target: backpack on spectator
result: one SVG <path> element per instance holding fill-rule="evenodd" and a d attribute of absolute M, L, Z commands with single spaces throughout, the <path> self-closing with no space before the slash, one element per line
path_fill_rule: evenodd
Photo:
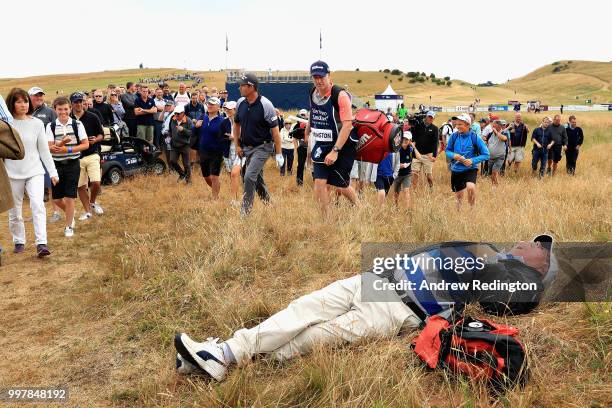
<path fill-rule="evenodd" d="M 72 123 L 71 123 L 73 130 L 73 132 L 78 141 L 80 140 L 78 136 L 79 136 L 78 129 L 78 125 L 76 120 L 72 120 Z M 56 123 L 57 122 L 53 121 L 49 124 L 53 135 L 55 136 L 56 135 L 55 131 L 56 127 Z"/>
<path fill-rule="evenodd" d="M 475 319 L 469 316 L 459 317 L 454 323 L 438 315 L 429 317 L 423 330 L 413 341 L 411 346 L 419 358 L 431 369 L 442 368 L 456 374 L 462 375 L 479 380 L 484 380 L 497 391 L 517 385 L 524 385 L 528 375 L 525 348 L 518 339 L 518 329 L 513 327 L 495 323 L 485 319 Z"/>

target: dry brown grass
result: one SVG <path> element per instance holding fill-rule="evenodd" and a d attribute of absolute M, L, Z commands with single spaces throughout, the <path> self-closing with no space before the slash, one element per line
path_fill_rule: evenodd
<path fill-rule="evenodd" d="M 270 161 L 265 172 L 274 199 L 269 207 L 258 201 L 248 222 L 241 220 L 236 209 L 229 206 L 228 177 L 223 175 L 221 200 L 213 202 L 202 180 L 196 177 L 193 186 L 177 185 L 173 176 L 135 178 L 119 186 L 105 188 L 100 200 L 107 214 L 78 224 L 74 239 L 64 239 L 58 224 L 48 226 L 53 254 L 45 263 L 34 258 L 31 244 L 24 255 L 5 255 L 6 265 L 0 268 L 0 374 L 0 387 L 68 385 L 72 397 L 69 406 L 226 407 L 248 406 L 363 407 L 495 406 L 500 407 L 610 406 L 612 402 L 611 375 L 612 322 L 608 304 L 545 304 L 529 315 L 505 319 L 522 330 L 521 336 L 528 349 L 533 372 L 527 388 L 510 392 L 500 400 L 491 400 L 479 386 L 445 377 L 442 372 L 426 372 L 407 346 L 413 335 L 364 342 L 332 350 L 324 349 L 282 365 L 262 358 L 242 370 L 232 370 L 227 380 L 219 385 L 197 377 L 183 377 L 175 374 L 172 340 L 175 331 L 187 331 L 197 339 L 215 335 L 226 339 L 237 327 L 253 326 L 284 306 L 293 298 L 358 272 L 361 242 L 425 242 L 460 239 L 504 242 L 529 238 L 539 231 L 552 231 L 560 241 L 609 241 L 612 235 L 610 219 L 612 189 L 609 133 L 589 143 L 579 157 L 577 177 L 562 174 L 539 181 L 531 177 L 525 165 L 518 176 L 508 175 L 494 194 L 487 179 L 479 179 L 477 207 L 457 214 L 442 160 L 435 165 L 435 188 L 431 193 L 424 188 L 413 194 L 415 209 L 376 208 L 372 191 L 367 191 L 360 208 L 352 208 L 342 201 L 335 206 L 330 220 L 322 221 L 313 202 L 310 179 L 301 191 L 293 179 L 280 177 Z M 610 129 L 609 119 L 601 115 L 582 115 L 588 139 L 599 126 Z M 0 218 L 1 243 L 10 248 L 6 215 Z"/>

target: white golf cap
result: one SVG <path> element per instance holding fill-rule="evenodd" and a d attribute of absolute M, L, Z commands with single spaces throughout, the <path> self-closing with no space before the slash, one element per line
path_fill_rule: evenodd
<path fill-rule="evenodd" d="M 409 131 L 404 131 L 402 137 L 409 140 L 412 140 L 412 133 Z"/>
<path fill-rule="evenodd" d="M 226 101 L 223 106 L 224 108 L 231 109 L 235 109 L 236 107 L 236 102 L 234 101 Z"/>
<path fill-rule="evenodd" d="M 307 116 L 308 114 L 308 110 L 304 109 L 300 109 L 302 110 L 299 110 L 298 114 L 301 116 Z"/>
<path fill-rule="evenodd" d="M 220 105 L 220 99 L 217 97 L 213 97 L 215 96 L 208 98 L 207 102 L 205 103 L 215 105 Z"/>
<path fill-rule="evenodd" d="M 35 95 L 40 93 L 45 94 L 45 93 L 42 88 L 38 87 L 31 87 L 28 91 L 28 95 Z"/>
<path fill-rule="evenodd" d="M 177 105 L 173 111 L 173 114 L 177 114 L 184 113 L 185 110 L 183 105 Z"/>
<path fill-rule="evenodd" d="M 471 125 L 471 119 L 470 115 L 464 113 L 457 116 L 453 116 L 452 119 L 455 120 L 459 120 L 465 122 L 470 125 Z"/>

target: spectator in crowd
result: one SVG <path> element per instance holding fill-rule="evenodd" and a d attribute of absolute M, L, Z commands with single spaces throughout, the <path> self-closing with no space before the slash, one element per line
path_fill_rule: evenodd
<path fill-rule="evenodd" d="M 136 115 L 137 133 L 137 137 L 153 144 L 154 136 L 154 114 L 158 112 L 154 100 L 149 95 L 149 88 L 145 85 L 141 85 L 140 94 L 138 98 L 136 98 L 134 105 L 134 114 Z"/>
<path fill-rule="evenodd" d="M 136 89 L 134 82 L 127 82 L 125 92 L 121 94 L 120 99 L 122 105 L 125 112 L 122 119 L 126 123 L 129 132 L 129 136 L 136 137 L 137 133 L 137 125 L 135 113 Z"/>
<path fill-rule="evenodd" d="M 221 133 L 222 137 L 225 141 L 224 155 L 224 159 L 226 171 L 230 174 L 230 189 L 232 198 L 231 203 L 234 206 L 239 206 L 239 187 L 242 165 L 242 160 L 236 153 L 236 146 L 234 142 L 233 128 L 234 118 L 236 110 L 236 102 L 232 101 L 227 101 L 223 106 L 226 116 L 226 117 L 221 124 Z"/>
<path fill-rule="evenodd" d="M 158 148 L 161 147 L 162 140 L 162 136 L 161 134 L 163 126 L 164 120 L 164 114 L 166 101 L 163 97 L 163 91 L 160 87 L 155 90 L 154 104 L 155 102 L 156 112 L 154 115 L 154 140 L 153 142 Z"/>
<path fill-rule="evenodd" d="M 515 175 L 518 171 L 520 164 L 524 159 L 525 148 L 529 131 L 528 126 L 523 122 L 521 113 L 517 112 L 515 115 L 515 120 L 509 125 L 508 130 L 510 133 L 510 148 L 507 162 L 510 167 L 514 162 L 514 167 Z"/>
<path fill-rule="evenodd" d="M 228 94 L 228 92 L 226 90 L 223 90 L 219 92 L 220 96 L 221 105 L 222 107 L 227 100 Z"/>
<path fill-rule="evenodd" d="M 439 135 L 440 135 L 439 139 L 440 147 L 438 153 L 439 154 L 445 151 L 447 145 L 451 135 L 455 131 L 454 126 L 453 120 L 449 118 L 450 119 L 439 128 Z M 450 171 L 451 164 L 451 160 L 445 155 L 448 170 Z M 409 141 L 413 144 L 412 139 L 412 134 Z M 478 133 L 480 135 L 480 128 Z"/>
<path fill-rule="evenodd" d="M 400 106 L 397 111 L 397 116 L 400 121 L 404 120 L 408 113 L 408 111 L 404 104 L 405 103 L 401 103 Z"/>
<path fill-rule="evenodd" d="M 492 184 L 494 188 L 499 184 L 499 174 L 506 157 L 506 146 L 508 139 L 508 137 L 502 127 L 507 123 L 503 120 L 495 120 L 492 124 L 492 132 L 488 139 L 488 143 L 487 144 L 489 152 L 489 163 L 488 167 L 491 175 Z"/>
<path fill-rule="evenodd" d="M 41 120 L 44 127 L 56 119 L 56 115 L 54 110 L 45 104 L 44 99 L 45 94 L 42 88 L 34 86 L 27 91 L 30 98 L 30 103 L 33 109 L 32 115 L 31 116 Z M 44 200 L 46 201 L 51 195 L 51 187 L 52 185 L 50 175 L 45 167 L 44 182 L 45 196 Z M 53 215 L 57 214 L 54 219 L 52 215 L 52 222 L 59 220 L 59 209 L 52 204 L 53 210 Z"/>
<path fill-rule="evenodd" d="M 554 175 L 556 171 L 558 163 L 561 159 L 562 153 L 566 151 L 568 140 L 566 129 L 561 123 L 561 115 L 554 115 L 552 124 L 549 129 L 551 137 L 554 142 L 554 144 L 549 153 L 547 160 L 547 171 L 548 175 Z"/>
<path fill-rule="evenodd" d="M 170 88 L 168 84 L 166 83 L 165 83 L 163 84 L 162 85 L 163 99 L 167 101 L 171 101 L 174 105 L 174 98 L 170 91 Z"/>
<path fill-rule="evenodd" d="M 377 175 L 375 183 L 375 187 L 377 192 L 377 201 L 378 205 L 382 206 L 389 191 L 394 181 L 394 169 L 393 165 L 394 159 L 394 153 L 388 153 L 382 161 L 378 164 L 377 171 Z"/>
<path fill-rule="evenodd" d="M 209 95 L 209 89 L 208 87 L 204 85 L 201 89 L 201 95 L 203 95 L 204 104 L 207 99 L 208 99 Z"/>
<path fill-rule="evenodd" d="M 207 98 L 213 97 L 217 97 L 218 99 L 219 95 L 218 92 L 218 88 L 213 86 L 211 89 L 210 95 L 207 95 Z"/>
<path fill-rule="evenodd" d="M 220 114 L 220 100 L 216 97 L 210 97 L 207 102 L 207 113 L 203 119 L 200 132 L 199 147 L 200 165 L 202 174 L 206 183 L 212 189 L 212 197 L 214 200 L 218 199 L 220 190 L 220 183 L 219 179 L 221 168 L 223 161 L 223 154 L 226 144 L 221 136 L 221 124 L 224 118 Z"/>
<path fill-rule="evenodd" d="M 188 185 L 191 181 L 191 168 L 189 159 L 189 155 L 191 148 L 191 140 L 193 132 L 193 125 L 191 121 L 185 113 L 183 105 L 179 105 L 174 108 L 173 114 L 169 122 L 168 129 L 168 134 L 171 140 L 170 161 L 170 165 L 179 175 L 177 182 L 185 181 Z M 183 164 L 183 169 L 178 163 L 179 156 Z"/>
<path fill-rule="evenodd" d="M 30 103 L 33 109 L 31 116 L 40 119 L 43 123 L 44 126 L 53 121 L 57 118 L 54 110 L 45 104 L 44 99 L 45 94 L 42 88 L 38 87 L 33 87 L 29 89 L 28 94 L 30 98 Z"/>
<path fill-rule="evenodd" d="M 44 178 L 45 172 L 43 165 L 48 168 L 52 185 L 58 183 L 58 175 L 50 153 L 43 122 L 32 116 L 33 108 L 28 94 L 23 89 L 13 88 L 7 98 L 8 108 L 14 119 L 13 126 L 18 132 L 22 141 L 25 152 L 25 156 L 20 160 L 5 159 L 4 163 L 10 182 L 14 207 L 9 210 L 9 228 L 13 237 L 14 253 L 20 253 L 25 252 L 26 234 L 22 212 L 22 205 L 25 191 L 28 195 L 34 227 L 36 250 L 37 256 L 41 258 L 50 255 L 48 247 L 46 225 L 46 211 L 44 201 Z"/>
<path fill-rule="evenodd" d="M 532 134 L 531 139 L 533 143 L 532 158 L 532 170 L 534 175 L 536 171 L 538 163 L 540 163 L 539 175 L 541 179 L 544 175 L 544 171 L 547 161 L 549 151 L 554 144 L 555 143 L 551 136 L 549 126 L 550 128 L 551 121 L 550 117 L 544 117 L 540 127 L 535 128 Z"/>
<path fill-rule="evenodd" d="M 356 136 L 351 134 L 352 127 L 352 106 L 350 94 L 341 87 L 333 85 L 328 64 L 322 61 L 315 61 L 310 68 L 310 73 L 315 86 L 310 95 L 310 117 L 305 134 L 306 140 L 311 136 L 314 140 L 311 156 L 314 173 L 314 194 L 323 214 L 327 214 L 330 201 L 330 192 L 332 187 L 336 187 L 336 191 L 347 198 L 354 206 L 359 202 L 355 191 L 350 185 L 350 175 L 356 155 Z"/>
<path fill-rule="evenodd" d="M 93 97 L 87 96 L 89 95 L 84 94 L 83 106 L 84 110 L 85 110 L 97 116 L 99 121 L 102 122 L 103 120 L 102 115 L 98 110 L 93 107 L 94 102 L 93 101 Z"/>
<path fill-rule="evenodd" d="M 239 84 L 241 97 L 237 103 L 233 134 L 235 138 L 237 156 L 246 157 L 244 177 L 244 191 L 241 212 L 242 217 L 249 214 L 253 205 L 255 190 L 264 202 L 269 202 L 270 196 L 263 175 L 263 168 L 268 158 L 276 151 L 276 162 L 278 167 L 282 166 L 284 161 L 281 151 L 281 142 L 277 119 L 274 106 L 268 99 L 258 93 L 259 82 L 255 75 L 248 73 L 241 77 Z"/>
<path fill-rule="evenodd" d="M 74 220 L 75 204 L 80 174 L 80 168 L 79 159 L 82 151 L 88 149 L 89 143 L 85 128 L 81 122 L 70 117 L 71 109 L 70 101 L 64 97 L 59 97 L 54 100 L 53 106 L 58 117 L 55 122 L 51 122 L 46 129 L 46 134 L 50 149 L 58 175 L 58 181 L 52 188 L 52 196 L 55 203 L 65 214 L 65 226 L 64 233 L 65 237 L 73 237 L 75 224 Z M 84 98 L 81 94 L 81 103 Z"/>
<path fill-rule="evenodd" d="M 566 164 L 567 173 L 571 175 L 575 175 L 576 165 L 577 159 L 579 152 L 580 148 L 584 141 L 584 137 L 582 129 L 577 126 L 576 116 L 572 115 L 569 118 L 569 122 L 566 129 L 567 137 Z"/>
<path fill-rule="evenodd" d="M 79 222 L 92 218 L 92 211 L 97 215 L 103 215 L 103 208 L 96 201 L 97 197 L 100 191 L 101 174 L 100 161 L 100 143 L 104 137 L 104 132 L 102 126 L 98 117 L 91 112 L 84 109 L 83 94 L 75 91 L 70 97 L 72 108 L 71 118 L 82 123 L 89 142 L 88 148 L 82 151 L 79 163 L 80 167 L 80 173 L 78 183 L 78 194 L 84 209 L 84 213 L 79 218 Z"/>
<path fill-rule="evenodd" d="M 197 90 L 190 94 L 190 103 L 184 106 L 185 110 L 185 114 L 189 117 L 194 125 L 192 139 L 194 143 L 192 147 L 192 151 L 190 153 L 190 162 L 192 167 L 199 162 L 198 157 L 198 144 L 200 140 L 203 121 L 207 111 L 207 104 L 206 106 L 199 102 L 199 93 Z"/>
<path fill-rule="evenodd" d="M 489 152 L 487 147 L 483 140 L 476 135 L 471 129 L 471 117 L 465 113 L 452 118 L 454 119 L 457 131 L 452 134 L 446 149 L 446 156 L 452 159 L 451 170 L 451 187 L 456 196 L 457 202 L 457 211 L 461 208 L 462 202 L 466 189 L 468 202 L 472 208 L 476 200 L 476 185 L 478 169 L 478 163 L 489 159 Z"/>
<path fill-rule="evenodd" d="M 208 99 L 207 95 L 200 91 L 196 91 L 198 94 L 197 100 L 200 105 L 202 105 L 205 112 L 207 107 L 206 103 Z M 193 97 L 192 100 L 193 102 Z"/>
<path fill-rule="evenodd" d="M 110 91 L 109 95 L 109 99 L 108 103 L 112 110 L 113 114 L 113 123 L 117 123 L 122 122 L 125 114 L 125 111 L 122 104 L 119 99 L 118 91 L 116 88 L 114 91 Z"/>
<path fill-rule="evenodd" d="M 189 104 L 191 97 L 190 93 L 187 90 L 186 84 L 181 82 L 180 84 L 179 82 L 179 90 L 173 94 L 173 99 L 175 103 L 175 106 L 184 106 L 188 104 Z"/>
<path fill-rule="evenodd" d="M 173 101 L 166 99 L 165 104 L 163 116 L 162 137 L 161 148 L 164 153 L 165 159 L 168 164 L 170 173 L 175 170 L 170 165 L 170 151 L 172 150 L 171 137 L 169 130 L 170 121 L 172 118 L 175 107 Z"/>
<path fill-rule="evenodd" d="M 100 114 L 102 119 L 101 124 L 105 127 L 109 127 L 114 121 L 113 110 L 111 106 L 103 101 L 104 96 L 101 89 L 94 90 L 93 99 L 93 109 L 97 110 Z"/>
<path fill-rule="evenodd" d="M 292 120 L 288 119 L 284 123 L 283 127 L 280 131 L 282 152 L 284 159 L 284 163 L 280 170 L 280 175 L 284 177 L 286 172 L 290 176 L 292 175 L 293 163 L 295 147 L 296 142 L 291 135 Z"/>
<path fill-rule="evenodd" d="M 422 171 L 426 176 L 429 187 L 433 189 L 433 164 L 436 160 L 438 151 L 439 133 L 438 129 L 433 123 L 435 116 L 435 112 L 429 111 L 426 115 L 424 121 L 420 121 L 414 126 L 412 126 L 410 130 L 412 134 L 414 145 L 421 154 L 421 158 L 414 161 L 412 165 L 413 179 L 413 187 L 417 187 L 419 176 Z"/>
<path fill-rule="evenodd" d="M 306 122 L 296 121 L 291 130 L 291 135 L 297 142 L 297 158 L 296 181 L 298 186 L 303 186 L 303 178 L 306 162 L 308 150 L 308 143 L 304 140 L 305 136 Z M 308 112 L 305 108 L 298 111 L 298 118 L 306 120 L 308 119 Z"/>
<path fill-rule="evenodd" d="M 13 196 L 9 178 L 6 172 L 4 164 L 4 159 L 17 160 L 22 160 L 25 155 L 24 146 L 17 132 L 12 131 L 0 133 L 1 140 L 0 147 L 0 213 L 10 210 L 14 205 L 12 197 Z M 13 118 L 1 94 L 0 95 L 0 119 L 7 124 L 0 123 L 0 127 L 11 126 L 14 122 Z M 0 266 L 2 266 L 2 253 L 3 249 L 0 243 Z"/>
<path fill-rule="evenodd" d="M 412 167 L 413 159 L 418 159 L 420 154 L 412 141 L 412 135 L 410 131 L 403 131 L 402 144 L 395 157 L 395 162 L 394 166 L 395 170 L 395 177 L 392 185 L 392 189 L 394 193 L 394 201 L 396 206 L 398 206 L 400 195 L 404 194 L 404 202 L 407 208 L 411 208 L 410 194 Z"/>
<path fill-rule="evenodd" d="M 489 138 L 493 131 L 492 121 L 500 118 L 498 117 L 489 115 L 489 117 L 482 118 L 480 122 L 481 132 L 481 138 L 487 143 Z M 488 161 L 483 161 L 481 165 L 481 175 L 486 176 L 490 175 L 489 174 Z"/>
<path fill-rule="evenodd" d="M 469 114 L 471 118 L 472 122 L 471 129 L 478 137 L 481 137 L 481 129 L 480 124 L 476 122 L 476 118 L 475 113 L 471 112 Z"/>

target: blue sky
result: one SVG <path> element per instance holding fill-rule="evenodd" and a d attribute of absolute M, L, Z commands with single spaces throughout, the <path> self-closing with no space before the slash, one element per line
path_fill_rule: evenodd
<path fill-rule="evenodd" d="M 396 2 L 308 0 L 232 1 L 132 1 L 122 0 L 88 1 L 60 0 L 52 1 L 31 0 L 0 3 L 3 25 L 5 57 L 0 65 L 0 77 L 15 77 L 44 74 L 86 72 L 137 67 L 141 61 L 148 67 L 172 67 L 204 70 L 225 68 L 225 32 L 229 38 L 228 64 L 230 68 L 296 70 L 306 70 L 311 62 L 319 58 L 319 29 L 323 34 L 323 57 L 334 70 L 376 70 L 384 68 L 432 72 L 474 82 L 492 81 L 497 82 L 523 75 L 543 65 L 562 59 L 612 61 L 608 26 L 612 8 L 609 2 L 586 0 L 578 2 L 532 1 L 418 1 Z M 56 47 L 71 48 L 73 57 L 57 57 Z M 57 20 L 66 21 L 65 28 L 56 32 L 51 28 Z M 6 33 L 16 34 L 8 39 Z"/>

